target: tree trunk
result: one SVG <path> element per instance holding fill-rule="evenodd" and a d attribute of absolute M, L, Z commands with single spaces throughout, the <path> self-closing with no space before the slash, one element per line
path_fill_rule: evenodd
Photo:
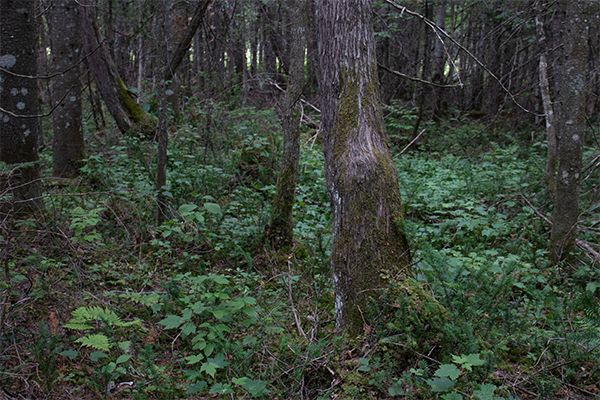
<path fill-rule="evenodd" d="M 445 53 L 444 42 L 442 41 L 443 37 L 438 38 L 436 35 L 434 38 L 434 48 L 432 60 L 432 74 L 431 81 L 438 84 L 442 84 L 444 79 Z M 433 119 L 439 119 L 443 113 L 442 105 L 443 103 L 441 98 L 442 94 L 442 88 L 435 86 L 432 89 L 433 95 L 431 101 Z M 438 6 L 436 14 L 436 24 L 443 29 L 445 29 L 446 7 L 446 0 L 440 0 Z"/>
<path fill-rule="evenodd" d="M 336 326 L 352 334 L 362 333 L 363 323 L 368 323 L 368 298 L 385 286 L 386 277 L 405 277 L 410 267 L 409 249 L 402 229 L 403 219 L 397 175 L 388 147 L 388 140 L 384 128 L 379 93 L 374 38 L 371 19 L 372 11 L 372 0 L 318 0 L 319 51 L 321 63 L 319 80 L 321 96 L 322 118 L 321 127 L 324 137 L 325 173 L 332 209 L 333 240 L 331 257 L 335 296 Z"/>
<path fill-rule="evenodd" d="M 95 22 L 94 6 L 81 7 L 82 23 L 83 47 L 87 56 L 86 63 L 93 76 L 97 87 L 109 111 L 113 117 L 119 130 L 123 133 L 136 130 L 147 136 L 153 134 L 156 126 L 156 120 L 143 109 L 135 100 L 129 92 L 104 41 L 100 38 L 98 29 Z"/>
<path fill-rule="evenodd" d="M 291 8 L 290 53 L 289 57 L 290 63 L 287 89 L 284 107 L 282 111 L 283 115 L 283 152 L 277 184 L 270 224 L 267 231 L 266 238 L 276 249 L 282 249 L 291 246 L 293 241 L 293 217 L 292 213 L 295 195 L 300 153 L 300 118 L 297 108 L 297 104 L 302 93 L 304 82 L 304 62 L 305 48 L 303 18 L 305 1 L 298 1 Z"/>
<path fill-rule="evenodd" d="M 161 72 L 162 76 L 158 86 L 159 114 L 159 119 L 157 133 L 158 140 L 157 153 L 157 167 L 155 185 L 157 192 L 157 199 L 158 205 L 156 217 L 158 223 L 162 222 L 167 214 L 167 207 L 166 200 L 162 195 L 162 190 L 166 184 L 168 155 L 168 127 L 169 123 L 167 110 L 169 93 L 174 93 L 170 89 L 170 85 L 175 75 L 178 68 L 188 53 L 193 39 L 204 18 L 207 9 L 212 0 L 202 0 L 198 3 L 190 24 L 182 35 L 168 63 L 165 61 L 169 59 L 168 32 L 167 23 L 165 17 L 169 8 L 169 0 L 161 0 L 162 17 L 161 24 L 161 36 L 163 39 L 159 46 L 161 57 L 164 61 L 164 65 Z"/>
<path fill-rule="evenodd" d="M 536 14 L 536 30 L 540 52 L 539 63 L 539 86 L 545 118 L 545 122 L 547 142 L 547 158 L 545 174 L 546 185 L 552 198 L 554 198 L 555 193 L 557 154 L 557 142 L 554 113 L 547 71 L 547 46 L 546 37 L 543 24 L 541 8 L 537 7 Z"/>
<path fill-rule="evenodd" d="M 41 129 L 39 118 L 38 91 L 37 80 L 14 75 L 37 76 L 37 48 L 38 38 L 34 2 L 30 0 L 0 0 L 0 73 L 0 161 L 10 164 L 28 163 L 16 167 L 7 179 L 8 187 L 0 187 L 0 193 L 10 190 L 17 205 L 16 210 L 20 212 L 31 212 L 40 207 L 42 203 L 39 197 L 41 193 L 41 184 L 39 180 L 39 171 L 37 146 Z"/>
<path fill-rule="evenodd" d="M 82 56 L 80 34 L 80 6 L 70 0 L 55 0 L 48 13 L 48 23 L 51 40 L 53 69 L 55 73 L 65 72 L 55 77 L 52 92 L 53 104 L 61 103 L 52 113 L 53 133 L 53 175 L 59 177 L 74 177 L 78 175 L 84 155 L 84 141 L 82 129 L 82 108 L 81 103 L 82 87 L 79 75 L 82 70 L 78 67 L 72 68 L 78 63 Z"/>
<path fill-rule="evenodd" d="M 551 261 L 557 262 L 565 257 L 569 252 L 574 242 L 579 211 L 578 206 L 579 187 L 582 164 L 582 146 L 586 123 L 585 107 L 587 78 L 587 25 L 585 21 L 584 2 L 568 0 L 559 0 L 559 16 L 561 24 L 561 35 L 560 61 L 557 70 L 557 90 L 559 102 L 558 113 L 559 126 L 557 140 L 558 168 L 556 176 L 556 193 L 554 199 L 554 207 L 552 217 L 553 223 L 550 242 Z"/>

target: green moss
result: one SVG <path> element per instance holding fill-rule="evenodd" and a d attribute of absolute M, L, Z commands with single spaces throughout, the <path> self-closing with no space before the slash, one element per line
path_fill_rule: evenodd
<path fill-rule="evenodd" d="M 348 333 L 362 334 L 364 323 L 370 321 L 366 316 L 369 297 L 378 297 L 378 289 L 386 286 L 389 277 L 404 279 L 408 274 L 410 259 L 407 242 L 403 232 L 403 216 L 395 166 L 387 149 L 387 141 L 380 112 L 377 82 L 374 77 L 363 83 L 353 70 L 342 71 L 341 80 L 342 90 L 340 95 L 336 117 L 333 127 L 332 159 L 334 170 L 334 185 L 341 200 L 342 223 L 337 236 L 332 256 L 334 265 L 340 277 L 341 292 L 345 293 L 343 325 Z M 364 140 L 371 140 L 373 144 L 368 154 L 353 154 L 362 150 Z M 372 135 L 368 138 L 358 136 L 364 134 Z M 364 126 L 360 126 L 362 118 Z"/>
<path fill-rule="evenodd" d="M 130 94 L 124 82 L 119 78 L 117 81 L 119 97 L 121 103 L 128 115 L 144 136 L 148 136 L 153 135 L 157 124 L 157 119 L 153 116 L 144 111 L 144 110 L 133 98 Z"/>

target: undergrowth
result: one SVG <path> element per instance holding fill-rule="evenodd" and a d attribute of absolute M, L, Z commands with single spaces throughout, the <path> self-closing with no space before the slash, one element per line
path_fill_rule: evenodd
<path fill-rule="evenodd" d="M 268 220 L 280 145 L 280 129 L 274 111 L 249 108 L 229 110 L 223 105 L 212 103 L 210 128 L 202 111 L 173 130 L 169 154 L 169 180 L 164 194 L 171 206 L 170 218 L 160 225 L 154 224 L 153 144 L 132 139 L 93 139 L 81 178 L 69 186 L 48 183 L 44 214 L 35 219 L 10 222 L 1 232 L 6 276 L 0 291 L 5 303 L 0 340 L 0 386 L 9 396 L 26 393 L 34 398 L 105 398 L 162 399 L 185 398 L 341 398 L 475 399 L 592 398 L 598 393 L 600 346 L 600 272 L 580 253 L 558 268 L 549 267 L 546 247 L 549 228 L 538 214 L 550 210 L 543 188 L 544 147 L 530 143 L 529 133 L 489 131 L 482 124 L 455 120 L 427 126 L 427 136 L 412 149 L 396 157 L 407 221 L 405 226 L 415 253 L 415 275 L 411 281 L 394 283 L 379 302 L 376 322 L 361 339 L 338 337 L 334 331 L 333 298 L 328 261 L 331 239 L 320 144 L 304 136 L 299 183 L 294 210 L 296 244 L 289 255 L 273 254 L 261 247 L 261 235 Z M 591 242 L 598 236 L 592 222 L 598 218 L 598 176 L 585 179 L 582 198 L 584 223 L 592 223 L 581 235 Z M 391 111 L 387 123 L 397 153 L 410 141 L 402 131 L 411 125 L 410 112 Z M 52 155 L 43 153 L 46 165 Z"/>

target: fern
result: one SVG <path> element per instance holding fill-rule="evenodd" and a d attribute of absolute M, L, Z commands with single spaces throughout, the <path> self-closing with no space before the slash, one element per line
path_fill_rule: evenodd
<path fill-rule="evenodd" d="M 126 322 L 122 321 L 120 317 L 113 311 L 99 306 L 91 306 L 87 307 L 80 307 L 73 311 L 71 320 L 66 324 L 64 326 L 69 329 L 83 331 L 93 329 L 92 322 L 101 322 L 110 327 L 127 327 L 140 325 L 140 321 L 136 319 L 132 321 Z"/>
<path fill-rule="evenodd" d="M 107 336 L 100 334 L 90 334 L 92 335 L 87 335 L 80 338 L 76 340 L 77 343 L 81 343 L 81 345 L 97 350 L 108 351 L 112 346 Z"/>

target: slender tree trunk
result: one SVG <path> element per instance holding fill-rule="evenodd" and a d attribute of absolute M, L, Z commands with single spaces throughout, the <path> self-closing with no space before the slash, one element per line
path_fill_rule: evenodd
<path fill-rule="evenodd" d="M 556 181 L 557 151 L 557 143 L 555 121 L 547 69 L 547 43 L 542 18 L 541 7 L 538 6 L 536 13 L 536 30 L 540 52 L 539 63 L 539 86 L 545 118 L 545 122 L 547 143 L 547 158 L 545 174 L 546 185 L 552 198 L 554 198 Z"/>
<path fill-rule="evenodd" d="M 372 0 L 318 0 L 317 7 L 319 32 L 320 84 L 326 179 L 332 207 L 333 240 L 331 253 L 337 326 L 352 334 L 362 333 L 363 323 L 368 323 L 368 297 L 377 295 L 379 289 L 385 286 L 386 276 L 405 277 L 410 267 L 408 245 L 402 230 L 403 220 L 397 175 L 388 147 L 388 140 L 384 130 L 379 93 L 374 38 L 372 27 Z"/>
<path fill-rule="evenodd" d="M 56 73 L 65 72 L 55 77 L 52 92 L 53 104 L 61 103 L 52 114 L 53 132 L 53 175 L 60 177 L 72 177 L 77 176 L 84 156 L 84 141 L 82 129 L 82 108 L 81 104 L 82 88 L 80 77 L 81 68 L 77 67 L 73 68 L 80 60 L 82 56 L 80 34 L 80 6 L 70 0 L 55 0 L 48 12 L 48 23 L 51 39 L 53 68 Z"/>
<path fill-rule="evenodd" d="M 431 47 L 430 34 L 430 27 L 425 24 L 422 24 L 423 52 L 423 61 L 420 75 L 422 79 L 426 79 L 429 76 L 431 68 L 431 62 L 430 51 Z M 421 85 L 416 89 L 417 99 L 417 117 L 413 129 L 412 137 L 416 138 L 419 132 L 420 127 L 424 114 L 425 100 L 430 89 L 427 85 Z M 423 5 L 424 9 L 424 16 L 429 19 L 431 8 L 428 0 L 425 0 Z M 434 41 L 438 39 L 434 37 Z"/>
<path fill-rule="evenodd" d="M 558 113 L 559 126 L 557 140 L 558 170 L 556 176 L 556 193 L 554 199 L 554 207 L 552 217 L 553 223 L 550 242 L 551 261 L 557 262 L 565 257 L 572 247 L 576 236 L 579 209 L 578 205 L 579 187 L 581 176 L 583 139 L 586 126 L 585 104 L 586 100 L 587 72 L 587 25 L 585 21 L 584 1 L 559 0 L 559 16 L 561 23 L 561 60 L 557 73 L 557 90 L 559 102 Z"/>
<path fill-rule="evenodd" d="M 190 46 L 195 35 L 204 18 L 207 9 L 212 0 L 201 0 L 197 5 L 195 12 L 189 25 L 182 36 L 169 61 L 163 67 L 161 80 L 158 87 L 159 109 L 159 120 L 157 132 L 158 141 L 157 152 L 157 167 L 155 185 L 158 200 L 157 221 L 162 222 L 167 214 L 167 207 L 166 200 L 162 195 L 162 190 L 166 184 L 168 155 L 167 157 L 168 141 L 168 112 L 167 108 L 168 96 L 173 91 L 169 89 L 170 84 L 173 79 L 178 68 L 189 51 Z M 163 41 L 160 45 L 162 58 L 165 60 L 169 59 L 167 27 L 166 21 L 163 14 L 161 22 L 161 29 Z M 164 15 L 168 9 L 169 0 L 162 0 L 161 8 Z"/>
<path fill-rule="evenodd" d="M 276 194 L 274 199 L 270 225 L 267 230 L 266 239 L 277 249 L 282 249 L 291 246 L 293 241 L 293 217 L 292 213 L 295 195 L 300 153 L 300 117 L 298 112 L 297 103 L 302 93 L 304 82 L 304 63 L 305 47 L 303 19 L 305 5 L 305 1 L 298 1 L 291 7 L 290 50 L 290 61 L 288 83 L 284 107 L 282 111 L 283 115 L 283 152 L 277 184 Z"/>
<path fill-rule="evenodd" d="M 434 48 L 432 60 L 432 74 L 431 79 L 434 83 L 443 84 L 445 60 L 445 53 L 444 42 L 436 36 L 434 39 Z M 442 88 L 434 86 L 432 89 L 433 94 L 431 99 L 432 111 L 432 115 L 434 119 L 439 119 L 444 110 L 442 108 Z M 440 0 L 436 12 L 436 24 L 443 29 L 445 29 L 445 22 L 447 5 L 446 0 Z"/>
<path fill-rule="evenodd" d="M 136 129 L 146 136 L 153 134 L 157 123 L 136 101 L 129 92 L 104 41 L 100 38 L 98 29 L 95 22 L 94 7 L 89 5 L 81 8 L 82 20 L 83 47 L 87 56 L 86 63 L 93 76 L 97 87 L 109 111 L 113 117 L 119 130 L 123 133 Z"/>
<path fill-rule="evenodd" d="M 0 0 L 0 67 L 4 68 L 0 72 L 0 161 L 10 164 L 26 164 L 16 166 L 7 181 L 9 187 L 0 187 L 0 193 L 10 189 L 17 204 L 16 211 L 25 213 L 37 210 L 43 204 L 39 198 L 42 188 L 39 178 L 38 154 L 37 147 L 41 129 L 38 117 L 39 113 L 37 80 L 14 75 L 37 76 L 37 25 L 34 2 L 30 0 Z"/>

